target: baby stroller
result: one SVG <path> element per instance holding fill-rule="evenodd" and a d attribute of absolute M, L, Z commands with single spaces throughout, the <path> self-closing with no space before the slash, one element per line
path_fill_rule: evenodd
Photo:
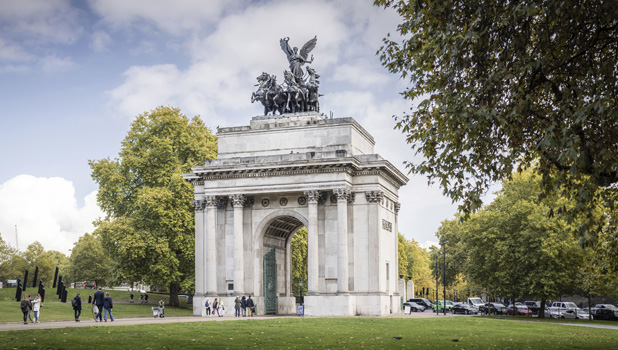
<path fill-rule="evenodd" d="M 153 307 L 151 308 L 153 313 L 154 318 L 160 317 L 161 318 L 165 317 L 164 316 L 164 309 L 159 307 Z"/>

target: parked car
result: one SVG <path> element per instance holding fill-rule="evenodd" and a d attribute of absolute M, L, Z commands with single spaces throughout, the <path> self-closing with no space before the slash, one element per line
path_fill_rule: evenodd
<path fill-rule="evenodd" d="M 446 304 L 446 310 L 448 311 L 452 308 L 453 304 L 453 302 L 449 300 L 446 300 L 446 303 L 443 301 L 445 300 L 439 300 L 438 302 L 434 301 L 432 304 L 432 308 L 435 312 L 436 309 L 436 307 L 439 312 L 443 311 L 444 307 L 445 304 Z"/>
<path fill-rule="evenodd" d="M 554 302 L 551 307 L 550 306 L 545 314 L 546 318 L 548 315 L 552 318 L 576 318 L 577 308 L 576 304 L 572 302 Z M 569 311 L 569 315 L 563 315 L 568 311 Z"/>
<path fill-rule="evenodd" d="M 532 313 L 530 309 L 525 305 L 515 305 L 513 306 L 512 304 L 508 306 L 507 310 L 507 314 L 510 315 L 515 315 L 532 316 Z"/>
<path fill-rule="evenodd" d="M 466 303 L 455 303 L 451 308 L 451 312 L 454 314 L 460 313 L 463 314 L 478 314 L 479 310 L 477 308 Z"/>
<path fill-rule="evenodd" d="M 541 305 L 540 301 L 525 301 L 524 304 L 525 305 L 532 311 L 533 315 L 538 315 L 541 307 Z"/>
<path fill-rule="evenodd" d="M 429 300 L 425 298 L 412 298 L 407 301 L 408 302 L 414 302 L 425 307 L 425 309 L 428 309 L 432 307 L 432 302 Z"/>
<path fill-rule="evenodd" d="M 507 308 L 504 304 L 495 302 L 490 302 L 492 303 L 486 303 L 482 305 L 479 309 L 480 313 L 491 314 L 499 315 L 506 314 L 507 310 Z"/>
<path fill-rule="evenodd" d="M 421 312 L 425 311 L 426 308 L 424 306 L 417 303 L 408 301 L 403 304 L 405 308 L 405 306 L 409 306 L 412 312 Z"/>
<path fill-rule="evenodd" d="M 595 307 L 594 318 L 597 320 L 618 320 L 618 310 L 615 305 L 607 304 L 596 304 Z"/>

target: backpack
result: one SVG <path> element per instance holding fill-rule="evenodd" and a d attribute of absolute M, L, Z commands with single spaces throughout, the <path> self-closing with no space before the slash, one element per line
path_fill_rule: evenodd
<path fill-rule="evenodd" d="M 71 302 L 72 307 L 76 307 L 76 301 L 74 298 Z"/>
<path fill-rule="evenodd" d="M 205 307 L 209 307 L 209 303 L 207 300 L 205 303 Z"/>

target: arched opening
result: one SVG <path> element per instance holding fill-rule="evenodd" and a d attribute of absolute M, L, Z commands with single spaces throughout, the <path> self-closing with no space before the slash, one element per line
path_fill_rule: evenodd
<path fill-rule="evenodd" d="M 269 219 L 264 227 L 263 246 L 264 250 L 263 269 L 263 280 L 264 314 L 287 314 L 295 312 L 297 303 L 302 302 L 302 295 L 306 294 L 307 288 L 307 231 L 305 227 L 304 219 L 297 214 L 281 213 Z"/>

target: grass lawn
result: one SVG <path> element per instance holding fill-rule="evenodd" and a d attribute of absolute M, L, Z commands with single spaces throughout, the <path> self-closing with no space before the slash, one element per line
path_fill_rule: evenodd
<path fill-rule="evenodd" d="M 134 293 L 134 304 L 129 303 L 131 292 L 121 291 L 109 291 L 114 304 L 113 312 L 114 318 L 152 316 L 151 306 L 156 306 L 158 300 L 163 299 L 166 304 L 166 315 L 171 316 L 188 316 L 192 315 L 192 306 L 186 304 L 186 298 L 180 299 L 181 307 L 168 307 L 168 295 L 149 294 L 149 304 L 140 304 L 139 299 L 139 293 Z M 88 289 L 68 289 L 67 303 L 61 303 L 55 294 L 55 290 L 51 288 L 47 288 L 45 301 L 41 309 L 39 317 L 41 321 L 73 320 L 74 316 L 73 310 L 70 302 L 78 291 L 81 295 L 82 301 L 82 319 L 92 317 L 91 308 L 87 302 L 89 295 L 93 295 L 96 290 Z M 15 292 L 15 288 L 7 288 L 5 289 L 0 289 L 0 322 L 17 322 L 23 320 L 23 315 L 20 308 L 20 303 L 14 300 Z M 36 288 L 28 288 L 25 293 L 32 295 L 36 294 Z"/>
<path fill-rule="evenodd" d="M 436 319 L 326 318 L 311 318 L 303 319 L 290 317 L 265 320 L 247 320 L 215 322 L 156 324 L 151 325 L 28 330 L 0 332 L 0 349 L 88 349 L 117 348 L 125 350 L 134 349 L 242 349 L 246 348 L 271 349 L 513 349 L 618 349 L 618 331 L 614 330 L 577 327 L 539 322 L 524 322 L 474 317 L 456 317 Z M 399 341 L 393 337 L 403 337 Z"/>

